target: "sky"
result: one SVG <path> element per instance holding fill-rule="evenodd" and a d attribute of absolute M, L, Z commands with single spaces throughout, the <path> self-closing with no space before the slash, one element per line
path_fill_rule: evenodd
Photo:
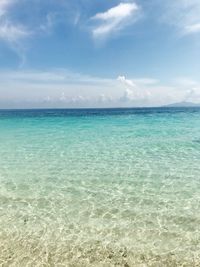
<path fill-rule="evenodd" d="M 0 0 L 0 108 L 72 108 L 93 107 L 125 107 L 158 106 L 184 101 L 200 103 L 200 0 L 74 0 Z"/>

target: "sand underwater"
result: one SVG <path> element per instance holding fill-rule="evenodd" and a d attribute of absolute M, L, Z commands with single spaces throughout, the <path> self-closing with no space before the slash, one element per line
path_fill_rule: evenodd
<path fill-rule="evenodd" d="M 143 267 L 182 266 L 186 267 L 200 266 L 200 108 L 159 108 L 153 109 L 72 110 L 0 111 L 0 267 L 45 266 L 106 266 Z"/>

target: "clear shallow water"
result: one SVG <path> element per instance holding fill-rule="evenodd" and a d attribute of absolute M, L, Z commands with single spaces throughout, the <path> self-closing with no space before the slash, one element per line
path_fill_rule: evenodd
<path fill-rule="evenodd" d="M 186 109 L 151 109 L 77 110 L 17 111 L 0 111 L 0 266 L 126 266 L 200 266 L 200 109 L 188 108 Z"/>

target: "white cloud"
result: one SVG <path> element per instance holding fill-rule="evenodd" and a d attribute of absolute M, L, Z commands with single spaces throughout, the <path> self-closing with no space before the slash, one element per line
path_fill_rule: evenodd
<path fill-rule="evenodd" d="M 125 78 L 125 76 L 118 76 L 117 80 L 121 82 L 121 83 L 131 87 L 136 87 L 136 84 L 131 80 Z"/>
<path fill-rule="evenodd" d="M 98 13 L 91 19 L 98 22 L 98 25 L 93 28 L 92 32 L 95 39 L 101 38 L 105 38 L 109 36 L 113 33 L 119 32 L 121 30 L 128 24 L 137 18 L 136 14 L 139 10 L 139 8 L 137 4 L 133 2 L 131 3 L 121 3 L 117 6 L 113 7 L 102 13 Z"/>
<path fill-rule="evenodd" d="M 147 82 L 149 82 L 149 84 L 152 84 L 153 79 L 144 79 L 146 78 L 140 79 L 136 79 L 132 80 L 128 79 L 124 76 L 119 76 L 117 79 L 120 83 L 126 87 L 126 88 L 123 95 L 120 99 L 122 102 L 130 102 L 134 103 L 135 102 L 136 104 L 143 103 L 144 105 L 148 105 L 148 101 L 150 100 L 151 96 L 151 94 L 147 87 L 146 89 Z"/>

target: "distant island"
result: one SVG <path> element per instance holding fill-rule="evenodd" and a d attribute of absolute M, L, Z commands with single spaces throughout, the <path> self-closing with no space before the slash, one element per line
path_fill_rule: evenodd
<path fill-rule="evenodd" d="M 165 105 L 165 107 L 200 107 L 200 103 L 196 103 L 183 101 L 184 102 L 180 102 L 169 104 L 170 105 Z"/>

